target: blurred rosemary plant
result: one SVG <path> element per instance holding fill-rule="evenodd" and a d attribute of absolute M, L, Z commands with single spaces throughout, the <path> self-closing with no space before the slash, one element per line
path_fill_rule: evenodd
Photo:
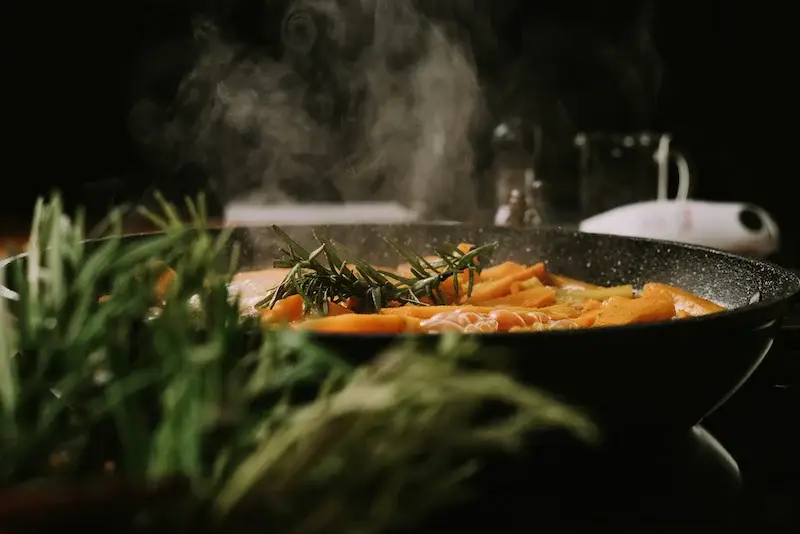
<path fill-rule="evenodd" d="M 195 516 L 182 519 L 211 529 L 246 523 L 263 532 L 271 528 L 287 533 L 378 532 L 402 519 L 410 520 L 451 498 L 475 467 L 468 460 L 484 450 L 514 449 L 527 432 L 543 426 L 564 426 L 588 438 L 594 427 L 577 413 L 499 373 L 464 370 L 459 360 L 475 356 L 476 346 L 464 338 L 443 337 L 437 351 L 424 352 L 408 342 L 354 370 L 296 331 L 263 332 L 255 318 L 244 317 L 226 288 L 236 267 L 236 248 L 229 230 L 208 230 L 203 199 L 186 202 L 192 219 L 182 223 L 172 206 L 161 199 L 162 214 L 144 213 L 162 229 L 162 233 L 123 239 L 121 210 L 110 213 L 100 239 L 87 243 L 82 218 L 65 216 L 59 196 L 37 204 L 27 257 L 14 259 L 0 269 L 3 295 L 0 299 L 0 486 L 8 488 L 36 481 L 79 481 L 94 477 L 121 477 L 132 483 L 180 475 L 191 480 L 193 508 L 175 507 Z M 498 400 L 513 408 L 508 416 L 481 423 L 473 417 L 487 400 Z M 158 303 L 153 290 L 168 264 L 176 274 Z"/>

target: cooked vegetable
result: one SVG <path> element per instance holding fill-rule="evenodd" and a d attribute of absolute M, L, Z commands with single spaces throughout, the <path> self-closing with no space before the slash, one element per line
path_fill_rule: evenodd
<path fill-rule="evenodd" d="M 361 314 L 348 314 L 308 320 L 299 325 L 300 329 L 319 332 L 360 333 L 394 333 L 415 332 L 419 331 L 419 320 L 412 317 L 399 315 Z"/>
<path fill-rule="evenodd" d="M 554 304 L 556 300 L 556 292 L 553 288 L 542 286 L 528 289 L 515 293 L 510 293 L 502 297 L 483 301 L 479 300 L 474 300 L 488 306 L 494 307 L 507 306 L 512 306 L 530 308 L 537 308 Z"/>
<path fill-rule="evenodd" d="M 632 285 L 622 285 L 624 286 L 606 287 L 599 287 L 584 289 L 567 289 L 563 288 L 558 291 L 559 296 L 603 301 L 613 297 L 619 297 L 634 298 L 634 289 Z"/>
<path fill-rule="evenodd" d="M 538 264 L 534 266 L 525 268 L 522 270 L 505 276 L 496 280 L 486 282 L 475 287 L 466 300 L 467 303 L 476 304 L 501 298 L 511 293 L 511 286 L 516 282 L 520 282 L 536 278 L 538 279 L 544 272 L 543 264 Z"/>
<path fill-rule="evenodd" d="M 644 286 L 643 292 L 643 296 L 648 297 L 664 296 L 672 300 L 676 311 L 690 316 L 698 316 L 723 311 L 725 308 L 681 289 L 664 284 L 656 283 L 649 283 Z"/>
<path fill-rule="evenodd" d="M 681 289 L 658 283 L 646 283 L 640 296 L 631 285 L 604 287 L 548 272 L 542 262 L 530 266 L 510 261 L 484 268 L 485 252 L 496 249 L 496 243 L 479 247 L 463 244 L 438 250 L 436 257 L 418 255 L 392 241 L 388 242 L 406 261 L 394 270 L 373 268 L 362 261 L 350 259 L 352 255 L 333 243 L 317 237 L 319 248 L 310 253 L 278 228 L 275 233 L 286 243 L 285 258 L 276 262 L 276 266 L 292 269 L 261 304 L 265 306 L 264 317 L 281 317 L 298 328 L 330 333 L 375 333 L 394 334 L 411 332 L 434 333 L 453 331 L 472 333 L 523 332 L 613 326 L 687 318 L 722 311 L 723 307 Z M 352 317 L 337 319 L 308 319 L 315 315 L 333 315 L 326 310 L 335 305 L 356 313 Z M 379 317 L 388 315 L 419 319 L 420 323 L 411 325 Z M 284 313 L 284 301 L 292 303 L 292 315 Z M 254 273 L 255 278 L 270 276 L 268 270 Z M 248 273 L 239 273 L 246 280 Z"/>
<path fill-rule="evenodd" d="M 486 282 L 501 279 L 519 272 L 525 269 L 524 265 L 515 262 L 507 261 L 503 263 L 495 266 L 486 267 L 482 273 L 482 277 Z"/>
<path fill-rule="evenodd" d="M 675 307 L 669 298 L 657 297 L 644 297 L 635 299 L 623 297 L 613 297 L 608 300 L 602 310 L 598 313 L 594 326 L 615 326 L 628 324 L 661 321 L 672 319 L 676 316 Z"/>

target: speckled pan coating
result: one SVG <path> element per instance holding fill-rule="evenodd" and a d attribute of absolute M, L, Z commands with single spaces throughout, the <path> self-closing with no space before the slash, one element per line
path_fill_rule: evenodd
<path fill-rule="evenodd" d="M 496 242 L 500 245 L 494 255 L 495 261 L 512 260 L 528 263 L 545 261 L 551 271 L 602 285 L 632 284 L 637 287 L 651 280 L 675 285 L 731 308 L 747 306 L 756 294 L 765 303 L 784 300 L 800 291 L 800 281 L 795 274 L 775 265 L 709 249 L 659 241 L 582 233 L 554 228 L 520 230 L 501 228 L 484 229 L 460 225 L 441 224 L 437 225 L 379 225 L 315 227 L 318 234 L 338 241 L 368 261 L 381 265 L 398 264 L 398 257 L 383 240 L 384 236 L 396 239 L 420 253 L 431 253 L 431 247 L 444 243 L 471 242 L 477 244 Z M 271 229 L 267 228 L 240 229 L 239 235 L 244 235 L 244 254 L 248 268 L 266 268 L 277 255 L 279 243 Z M 314 242 L 311 227 L 289 227 L 283 229 L 301 243 L 313 248 Z"/>

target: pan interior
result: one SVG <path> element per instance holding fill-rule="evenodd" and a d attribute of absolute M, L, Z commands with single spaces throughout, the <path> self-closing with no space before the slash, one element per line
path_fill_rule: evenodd
<path fill-rule="evenodd" d="M 545 261 L 550 271 L 601 285 L 633 284 L 637 288 L 648 282 L 660 282 L 674 285 L 730 308 L 742 307 L 757 300 L 761 302 L 777 301 L 792 296 L 800 290 L 800 281 L 793 273 L 771 264 L 699 247 L 649 240 L 581 233 L 554 228 L 530 229 L 481 228 L 454 224 L 372 225 L 296 226 L 282 228 L 301 244 L 311 247 L 315 243 L 313 232 L 344 245 L 361 259 L 377 265 L 394 266 L 402 260 L 382 238 L 392 238 L 421 254 L 431 253 L 431 247 L 446 243 L 471 242 L 479 245 L 497 241 L 498 247 L 492 259 L 496 262 L 509 260 L 527 263 Z M 237 228 L 236 237 L 242 245 L 243 270 L 262 269 L 270 267 L 282 244 L 270 228 Z"/>

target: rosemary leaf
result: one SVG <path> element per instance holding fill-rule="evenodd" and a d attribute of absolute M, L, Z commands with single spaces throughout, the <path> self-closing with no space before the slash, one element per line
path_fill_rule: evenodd
<path fill-rule="evenodd" d="M 439 272 L 440 271 L 423 256 L 419 255 L 400 243 L 399 241 L 387 238 L 383 239 L 406 260 L 412 268 L 412 272 L 419 273 L 417 276 L 421 278 L 425 277 L 428 271 Z"/>

